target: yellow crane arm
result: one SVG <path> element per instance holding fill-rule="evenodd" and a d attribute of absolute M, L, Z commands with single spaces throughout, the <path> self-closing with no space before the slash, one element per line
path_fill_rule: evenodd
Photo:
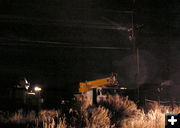
<path fill-rule="evenodd" d="M 112 77 L 107 77 L 109 78 L 97 79 L 98 80 L 84 82 L 80 82 L 80 86 L 79 91 L 80 93 L 84 93 L 90 90 L 94 87 L 98 87 L 108 85 L 113 84 L 114 81 Z"/>

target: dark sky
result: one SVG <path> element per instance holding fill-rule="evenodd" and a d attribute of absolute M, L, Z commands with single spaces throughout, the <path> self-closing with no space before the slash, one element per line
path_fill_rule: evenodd
<path fill-rule="evenodd" d="M 42 84 L 42 88 L 48 88 L 69 91 L 77 91 L 79 81 L 92 80 L 108 76 L 112 72 L 118 72 L 120 80 L 128 84 L 132 84 L 135 70 L 133 57 L 132 42 L 128 40 L 130 33 L 125 30 L 131 27 L 131 11 L 133 7 L 133 2 L 129 0 L 75 0 L 70 2 L 66 0 L 28 0 L 28 2 L 23 0 L 0 0 L 1 11 L 0 12 L 0 86 L 5 87 L 11 86 L 20 78 L 26 76 L 30 82 Z M 139 83 L 158 83 L 165 79 L 173 79 L 175 83 L 179 83 L 180 71 L 179 73 L 180 61 L 179 26 L 180 16 L 180 2 L 164 0 L 137 0 L 135 4 L 134 26 L 143 25 L 143 27 L 135 30 L 136 42 L 139 49 L 140 61 L 140 70 Z M 105 48 L 110 47 L 109 50 Z"/>

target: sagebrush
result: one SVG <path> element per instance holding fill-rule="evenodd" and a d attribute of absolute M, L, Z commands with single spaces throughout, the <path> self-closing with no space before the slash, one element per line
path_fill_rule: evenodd
<path fill-rule="evenodd" d="M 147 104 L 144 108 L 138 109 L 136 104 L 132 101 L 127 98 L 129 97 L 121 97 L 118 95 L 113 96 L 108 96 L 107 100 L 101 102 L 97 105 L 91 105 L 89 101 L 88 101 L 86 97 L 81 97 L 76 100 L 75 104 L 71 107 L 67 113 L 63 113 L 59 110 L 41 110 L 37 117 L 34 111 L 32 111 L 26 114 L 23 113 L 23 110 L 20 110 L 13 114 L 5 113 L 1 112 L 0 119 L 1 123 L 13 123 L 20 124 L 28 122 L 34 124 L 33 127 L 52 128 L 80 128 L 126 128 L 165 128 L 165 113 L 180 113 L 180 106 L 175 106 L 173 110 L 168 106 L 162 106 L 155 102 L 153 103 Z"/>

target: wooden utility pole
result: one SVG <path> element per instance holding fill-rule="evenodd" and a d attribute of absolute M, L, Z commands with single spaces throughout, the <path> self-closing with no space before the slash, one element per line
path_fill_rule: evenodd
<path fill-rule="evenodd" d="M 137 88 L 137 96 L 139 101 L 139 87 L 138 82 L 139 68 L 139 49 L 137 48 L 135 36 L 134 21 L 134 12 L 135 4 L 135 0 L 133 0 L 133 4 L 132 11 L 133 9 L 131 16 L 131 37 L 133 48 L 133 53 L 135 65 L 136 69 L 135 67 L 135 74 L 134 78 L 135 80 L 135 84 Z"/>

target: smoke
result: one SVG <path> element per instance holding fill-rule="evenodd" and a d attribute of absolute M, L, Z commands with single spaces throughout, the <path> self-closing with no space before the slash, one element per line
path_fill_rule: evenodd
<path fill-rule="evenodd" d="M 169 51 L 171 51 L 169 64 L 170 66 L 170 74 L 169 78 L 172 82 L 173 80 L 173 83 L 170 88 L 169 91 L 170 94 L 169 95 L 175 99 L 179 101 L 180 99 L 180 93 L 179 95 L 180 88 L 180 78 L 179 80 L 180 76 L 180 44 L 178 43 L 175 44 L 174 43 L 172 47 L 171 45 L 171 50 Z"/>
<path fill-rule="evenodd" d="M 179 80 L 180 76 L 180 44 L 178 43 L 176 44 L 171 47 L 171 51 L 170 62 L 169 62 L 171 67 L 170 72 L 170 79 L 174 81 L 175 84 L 180 85 L 180 78 Z"/>
<path fill-rule="evenodd" d="M 117 60 L 113 61 L 113 65 L 115 66 L 118 73 L 118 74 L 120 81 L 124 82 L 127 86 L 127 87 L 132 88 L 136 88 L 135 83 L 136 83 L 139 85 L 146 83 L 155 83 L 158 81 L 158 77 L 156 76 L 159 76 L 158 69 L 158 62 L 157 60 L 153 55 L 146 51 L 140 51 L 139 54 L 139 73 L 136 78 L 135 80 L 135 78 L 137 71 L 137 67 L 135 62 L 134 55 L 133 54 L 125 57 L 120 60 Z"/>

